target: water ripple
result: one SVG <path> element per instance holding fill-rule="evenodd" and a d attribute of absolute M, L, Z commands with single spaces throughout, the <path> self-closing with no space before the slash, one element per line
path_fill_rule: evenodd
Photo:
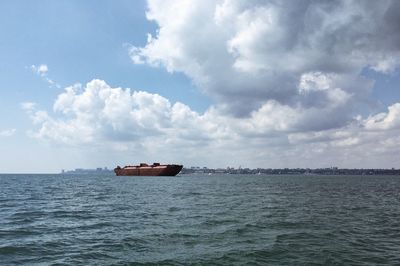
<path fill-rule="evenodd" d="M 213 265 L 394 265 L 400 260 L 400 178 L 387 176 L 347 176 L 328 177 L 308 176 L 218 176 L 140 177 L 36 175 L 0 175 L 0 260 L 3 265 L 37 264 L 43 265 Z"/>

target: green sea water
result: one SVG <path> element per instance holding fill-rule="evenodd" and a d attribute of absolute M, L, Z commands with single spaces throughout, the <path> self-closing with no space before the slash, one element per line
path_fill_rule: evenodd
<path fill-rule="evenodd" d="M 233 265 L 400 265 L 400 176 L 311 176 L 213 175 L 209 176 L 193 175 L 170 177 L 117 177 L 112 175 L 90 176 L 56 175 L 0 175 L 0 265 Z"/>

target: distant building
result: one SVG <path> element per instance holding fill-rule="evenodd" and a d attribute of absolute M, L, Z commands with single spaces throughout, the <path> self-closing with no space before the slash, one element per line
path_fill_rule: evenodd
<path fill-rule="evenodd" d="M 61 174 L 73 174 L 77 175 L 92 174 L 109 174 L 113 173 L 113 171 L 108 169 L 106 166 L 103 170 L 103 168 L 99 167 L 99 168 L 92 169 L 76 168 L 75 170 L 65 171 L 64 168 L 61 172 Z"/>

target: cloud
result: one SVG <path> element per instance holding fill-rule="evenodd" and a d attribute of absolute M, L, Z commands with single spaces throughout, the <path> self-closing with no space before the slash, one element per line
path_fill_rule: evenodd
<path fill-rule="evenodd" d="M 319 166 L 327 164 L 331 160 L 346 165 L 363 165 L 366 161 L 358 161 L 359 156 L 363 156 L 363 150 L 367 148 L 370 158 L 379 161 L 376 156 L 385 159 L 387 164 L 394 163 L 393 158 L 387 156 L 396 152 L 396 148 L 400 141 L 399 135 L 400 103 L 389 106 L 388 111 L 365 118 L 357 117 L 345 126 L 326 130 L 309 129 L 316 125 L 326 123 L 326 114 L 315 115 L 312 109 L 299 106 L 292 108 L 271 99 L 247 117 L 241 118 L 227 114 L 218 106 L 212 106 L 202 114 L 194 111 L 188 106 L 179 102 L 173 103 L 160 95 L 127 88 L 112 88 L 104 81 L 95 79 L 85 85 L 77 84 L 66 88 L 55 100 L 52 111 L 38 110 L 33 103 L 22 104 L 37 128 L 29 134 L 35 138 L 69 146 L 81 147 L 96 147 L 112 154 L 128 153 L 132 151 L 137 158 L 161 158 L 170 162 L 172 157 L 179 161 L 199 161 L 210 166 L 239 165 L 249 164 L 253 167 L 270 165 L 277 166 Z M 305 77 L 301 89 L 312 93 L 315 82 L 329 83 L 326 78 L 315 73 Z M 345 97 L 335 97 L 327 100 L 340 105 Z M 325 153 L 330 153 L 325 159 L 320 157 Z M 318 109 L 330 113 L 329 109 Z M 327 89 L 328 85 L 318 87 Z"/>
<path fill-rule="evenodd" d="M 396 103 L 388 107 L 388 112 L 386 113 L 380 113 L 373 116 L 371 116 L 364 121 L 364 125 L 367 130 L 387 130 L 400 129 L 400 103 Z"/>
<path fill-rule="evenodd" d="M 291 1 L 225 0 L 214 1 L 208 0 L 172 1 L 148 0 L 147 19 L 159 25 L 155 35 L 148 34 L 146 46 L 127 45 L 132 63 L 164 68 L 170 72 L 181 72 L 191 79 L 196 86 L 214 99 L 215 104 L 202 113 L 195 112 L 188 105 L 178 102 L 174 103 L 160 95 L 127 88 L 113 88 L 100 79 L 68 87 L 56 98 L 52 110 L 38 110 L 35 105 L 27 103 L 24 107 L 36 126 L 30 135 L 39 139 L 68 145 L 103 148 L 107 152 L 130 154 L 142 158 L 165 158 L 201 162 L 210 166 L 237 165 L 285 167 L 307 166 L 312 167 L 331 166 L 332 162 L 345 167 L 389 167 L 397 164 L 398 152 L 396 148 L 400 143 L 400 102 L 389 106 L 386 111 L 376 114 L 369 110 L 374 79 L 363 75 L 365 69 L 387 74 L 395 74 L 400 62 L 399 1 L 347 1 L 342 0 L 324 1 L 303 0 L 295 3 Z M 40 66 L 35 68 L 37 73 L 47 78 L 48 67 L 39 72 Z M 366 115 L 358 114 L 361 108 Z"/>
<path fill-rule="evenodd" d="M 65 88 L 64 92 L 57 97 L 52 110 L 62 118 L 53 118 L 45 111 L 36 111 L 34 103 L 23 103 L 22 107 L 29 113 L 36 124 L 42 124 L 41 130 L 37 133 L 38 137 L 68 142 L 87 142 L 107 140 L 121 141 L 122 140 L 133 141 L 160 135 L 189 140 L 214 139 L 236 135 L 266 136 L 280 132 L 294 132 L 307 130 L 312 127 L 318 128 L 325 126 L 325 120 L 316 116 L 312 109 L 299 106 L 295 108 L 283 105 L 271 99 L 245 118 L 238 118 L 224 114 L 224 108 L 219 106 L 210 107 L 203 115 L 191 110 L 189 106 L 179 102 L 173 104 L 167 99 L 157 94 L 120 88 L 112 88 L 104 80 L 93 80 L 84 86 L 78 84 Z M 320 108 L 320 112 L 330 113 L 332 106 L 341 106 L 348 96 L 339 90 L 331 90 L 326 100 L 333 103 L 326 108 Z"/>
<path fill-rule="evenodd" d="M 46 64 L 42 64 L 38 66 L 34 65 L 31 65 L 31 70 L 35 73 L 43 77 L 45 77 L 48 71 L 48 66 Z"/>
<path fill-rule="evenodd" d="M 191 131 L 195 132 L 196 120 L 201 118 L 182 103 L 171 104 L 167 99 L 156 94 L 152 94 L 142 91 L 131 91 L 130 89 L 112 88 L 102 80 L 93 80 L 84 87 L 79 84 L 66 88 L 64 93 L 60 94 L 54 104 L 54 113 L 64 115 L 64 119 L 51 118 L 45 111 L 30 111 L 32 119 L 42 125 L 41 129 L 36 133 L 36 137 L 47 138 L 68 143 L 75 143 L 101 141 L 133 141 L 166 134 L 175 131 L 177 124 L 180 128 L 180 135 L 185 135 L 185 131 L 190 125 Z"/>
<path fill-rule="evenodd" d="M 334 118 L 334 123 L 325 123 L 324 129 L 351 123 L 356 107 L 366 102 L 373 87 L 373 81 L 361 75 L 362 69 L 369 68 L 384 73 L 392 73 L 400 63 L 400 39 L 396 31 L 400 15 L 393 11 L 399 5 L 397 1 L 302 1 L 294 4 L 290 1 L 189 1 L 172 1 L 148 0 L 147 18 L 160 26 L 155 36 L 149 36 L 144 47 L 131 46 L 129 53 L 134 63 L 165 67 L 169 72 L 182 72 L 193 80 L 195 84 L 213 98 L 230 113 L 238 117 L 244 117 L 259 109 L 271 100 L 295 110 L 300 106 L 310 109 L 306 113 L 310 116 L 313 111 L 316 117 L 320 112 Z"/>
<path fill-rule="evenodd" d="M 48 77 L 48 75 L 47 75 L 49 70 L 48 66 L 46 64 L 42 64 L 38 66 L 35 65 L 31 65 L 31 69 L 35 74 L 39 75 L 42 79 L 48 83 L 50 87 L 62 88 L 61 87 L 61 85 L 60 85 L 56 82 Z"/>
<path fill-rule="evenodd" d="M 24 102 L 20 104 L 20 105 L 22 109 L 27 111 L 32 110 L 35 108 L 36 104 L 37 103 L 31 102 Z"/>
<path fill-rule="evenodd" d="M 0 137 L 10 137 L 14 135 L 16 131 L 16 129 L 14 128 L 12 129 L 10 129 L 0 130 Z"/>

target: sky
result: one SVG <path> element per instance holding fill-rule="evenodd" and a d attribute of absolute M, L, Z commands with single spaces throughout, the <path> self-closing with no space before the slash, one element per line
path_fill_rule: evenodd
<path fill-rule="evenodd" d="M 190 0 L 106 1 L 102 0 L 18 1 L 5 0 L 0 2 L 0 173 L 30 172 L 34 173 L 59 172 L 63 169 L 106 167 L 143 162 L 179 163 L 185 166 L 272 168 L 288 167 L 399 168 L 400 156 L 400 22 L 400 1 L 344 1 Z"/>

